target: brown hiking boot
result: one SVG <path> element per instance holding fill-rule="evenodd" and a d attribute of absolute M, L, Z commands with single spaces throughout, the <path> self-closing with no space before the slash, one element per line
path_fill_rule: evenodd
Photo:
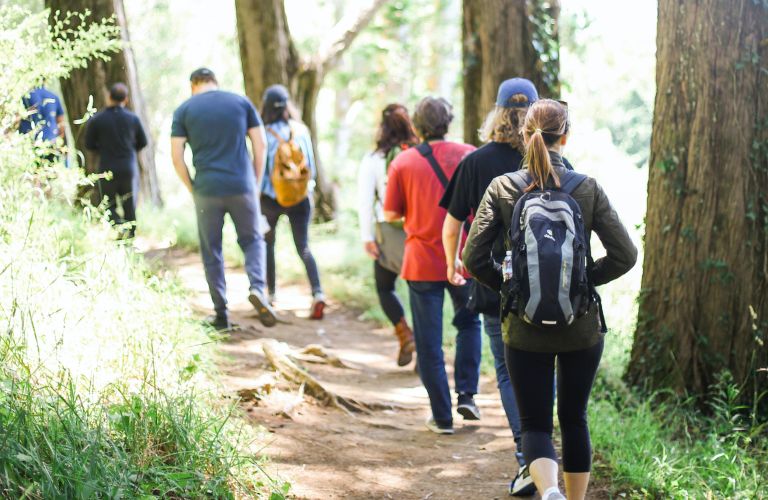
<path fill-rule="evenodd" d="M 399 341 L 400 345 L 397 362 L 398 366 L 406 366 L 412 361 L 415 348 L 415 344 L 412 330 L 410 328 L 406 322 L 405 318 L 401 318 L 400 322 L 395 327 L 395 334 Z"/>

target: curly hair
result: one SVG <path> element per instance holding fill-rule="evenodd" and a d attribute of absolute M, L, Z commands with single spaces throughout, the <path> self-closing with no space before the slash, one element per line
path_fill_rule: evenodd
<path fill-rule="evenodd" d="M 504 107 L 496 106 L 487 116 L 478 132 L 479 138 L 484 142 L 500 142 L 509 144 L 521 153 L 525 152 L 525 146 L 520 133 L 528 108 Z M 528 103 L 528 98 L 523 94 L 516 94 L 511 97 L 511 102 L 518 103 Z"/>

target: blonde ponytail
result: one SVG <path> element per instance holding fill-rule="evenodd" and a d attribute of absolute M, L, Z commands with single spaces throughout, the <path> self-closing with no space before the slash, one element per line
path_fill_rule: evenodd
<path fill-rule="evenodd" d="M 549 152 L 549 148 L 559 141 L 569 130 L 567 109 L 559 102 L 548 99 L 543 99 L 534 103 L 529 109 L 524 122 L 523 130 L 525 141 L 525 152 L 524 163 L 530 174 L 533 182 L 525 191 L 528 192 L 537 189 L 544 189 L 548 180 L 552 178 L 556 187 L 560 188 L 560 180 L 551 163 Z"/>

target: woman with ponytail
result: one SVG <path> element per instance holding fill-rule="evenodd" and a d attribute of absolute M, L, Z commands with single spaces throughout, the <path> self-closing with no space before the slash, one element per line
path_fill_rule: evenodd
<path fill-rule="evenodd" d="M 585 498 L 590 475 L 592 455 L 587 419 L 587 404 L 603 349 L 603 336 L 597 304 L 592 302 L 585 313 L 565 326 L 539 327 L 510 312 L 502 314 L 507 365 L 518 404 L 522 429 L 522 446 L 529 472 L 543 500 L 564 499 L 558 488 L 558 458 L 552 442 L 553 423 L 554 375 L 557 366 L 557 408 L 562 438 L 562 459 L 567 497 L 572 500 Z M 483 284 L 501 293 L 503 281 L 500 262 L 494 261 L 491 250 L 498 236 L 513 227 L 512 214 L 518 199 L 530 191 L 557 191 L 568 174 L 561 155 L 568 138 L 570 125 L 567 106 L 557 101 L 544 99 L 536 102 L 528 109 L 521 132 L 525 145 L 524 170 L 527 186 L 522 188 L 508 175 L 495 178 L 486 192 L 471 228 L 463 259 L 466 269 Z M 594 286 L 606 284 L 630 270 L 636 262 L 637 251 L 626 230 L 603 190 L 595 179 L 583 175 L 583 180 L 569 193 L 581 210 L 587 242 L 593 230 L 606 248 L 606 255 L 591 263 L 587 277 Z"/>

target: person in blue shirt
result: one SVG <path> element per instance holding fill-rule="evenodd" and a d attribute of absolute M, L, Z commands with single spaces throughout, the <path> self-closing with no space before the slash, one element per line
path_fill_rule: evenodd
<path fill-rule="evenodd" d="M 180 179 L 193 196 L 196 210 L 201 251 L 205 273 L 216 315 L 208 319 L 215 328 L 223 330 L 231 329 L 227 308 L 226 287 L 222 249 L 222 233 L 225 214 L 229 214 L 235 226 L 238 243 L 244 254 L 246 271 L 250 284 L 249 300 L 257 310 L 261 323 L 269 327 L 274 326 L 278 319 L 264 295 L 264 241 L 260 228 L 260 207 L 256 192 L 263 173 L 265 141 L 261 118 L 247 97 L 220 90 L 214 73 L 209 68 L 199 68 L 190 75 L 192 97 L 178 107 L 173 116 L 171 146 L 173 164 Z M 190 175 L 184 156 L 186 143 L 191 147 L 195 172 L 194 180 Z M 246 137 L 251 141 L 252 156 L 247 152 Z"/>
<path fill-rule="evenodd" d="M 267 249 L 267 284 L 271 301 L 274 301 L 276 286 L 275 253 L 275 228 L 281 215 L 287 215 L 289 220 L 296 249 L 304 264 L 312 290 L 313 300 L 310 312 L 310 319 L 322 319 L 324 315 L 325 299 L 316 262 L 310 250 L 308 242 L 308 231 L 312 213 L 312 195 L 314 180 L 316 176 L 316 167 L 310 133 L 307 127 L 299 121 L 298 114 L 291 102 L 287 89 L 281 85 L 272 85 L 266 89 L 263 97 L 262 112 L 267 130 L 267 154 L 265 174 L 261 180 L 261 206 L 271 230 L 265 234 Z M 280 142 L 275 134 L 285 141 L 292 139 L 299 146 L 311 171 L 311 181 L 306 198 L 297 204 L 289 207 L 284 207 L 278 203 L 271 177 L 276 152 Z"/>
<path fill-rule="evenodd" d="M 135 205 L 139 172 L 137 158 L 137 152 L 147 146 L 148 141 L 139 117 L 125 107 L 128 101 L 128 87 L 123 83 L 115 83 L 110 89 L 107 107 L 97 113 L 88 120 L 85 141 L 86 148 L 97 152 L 99 156 L 98 173 L 111 172 L 111 179 L 99 179 L 99 188 L 101 196 L 107 198 L 110 220 L 116 225 L 130 225 L 122 228 L 128 238 L 133 238 L 135 231 L 136 214 Z M 117 210 L 118 204 L 122 207 L 123 216 L 119 215 Z"/>
<path fill-rule="evenodd" d="M 35 131 L 35 138 L 43 141 L 54 142 L 60 136 L 64 137 L 64 111 L 58 96 L 43 85 L 29 92 L 22 100 L 24 105 L 29 113 L 27 117 L 20 122 L 19 127 L 19 131 L 24 134 Z"/>

